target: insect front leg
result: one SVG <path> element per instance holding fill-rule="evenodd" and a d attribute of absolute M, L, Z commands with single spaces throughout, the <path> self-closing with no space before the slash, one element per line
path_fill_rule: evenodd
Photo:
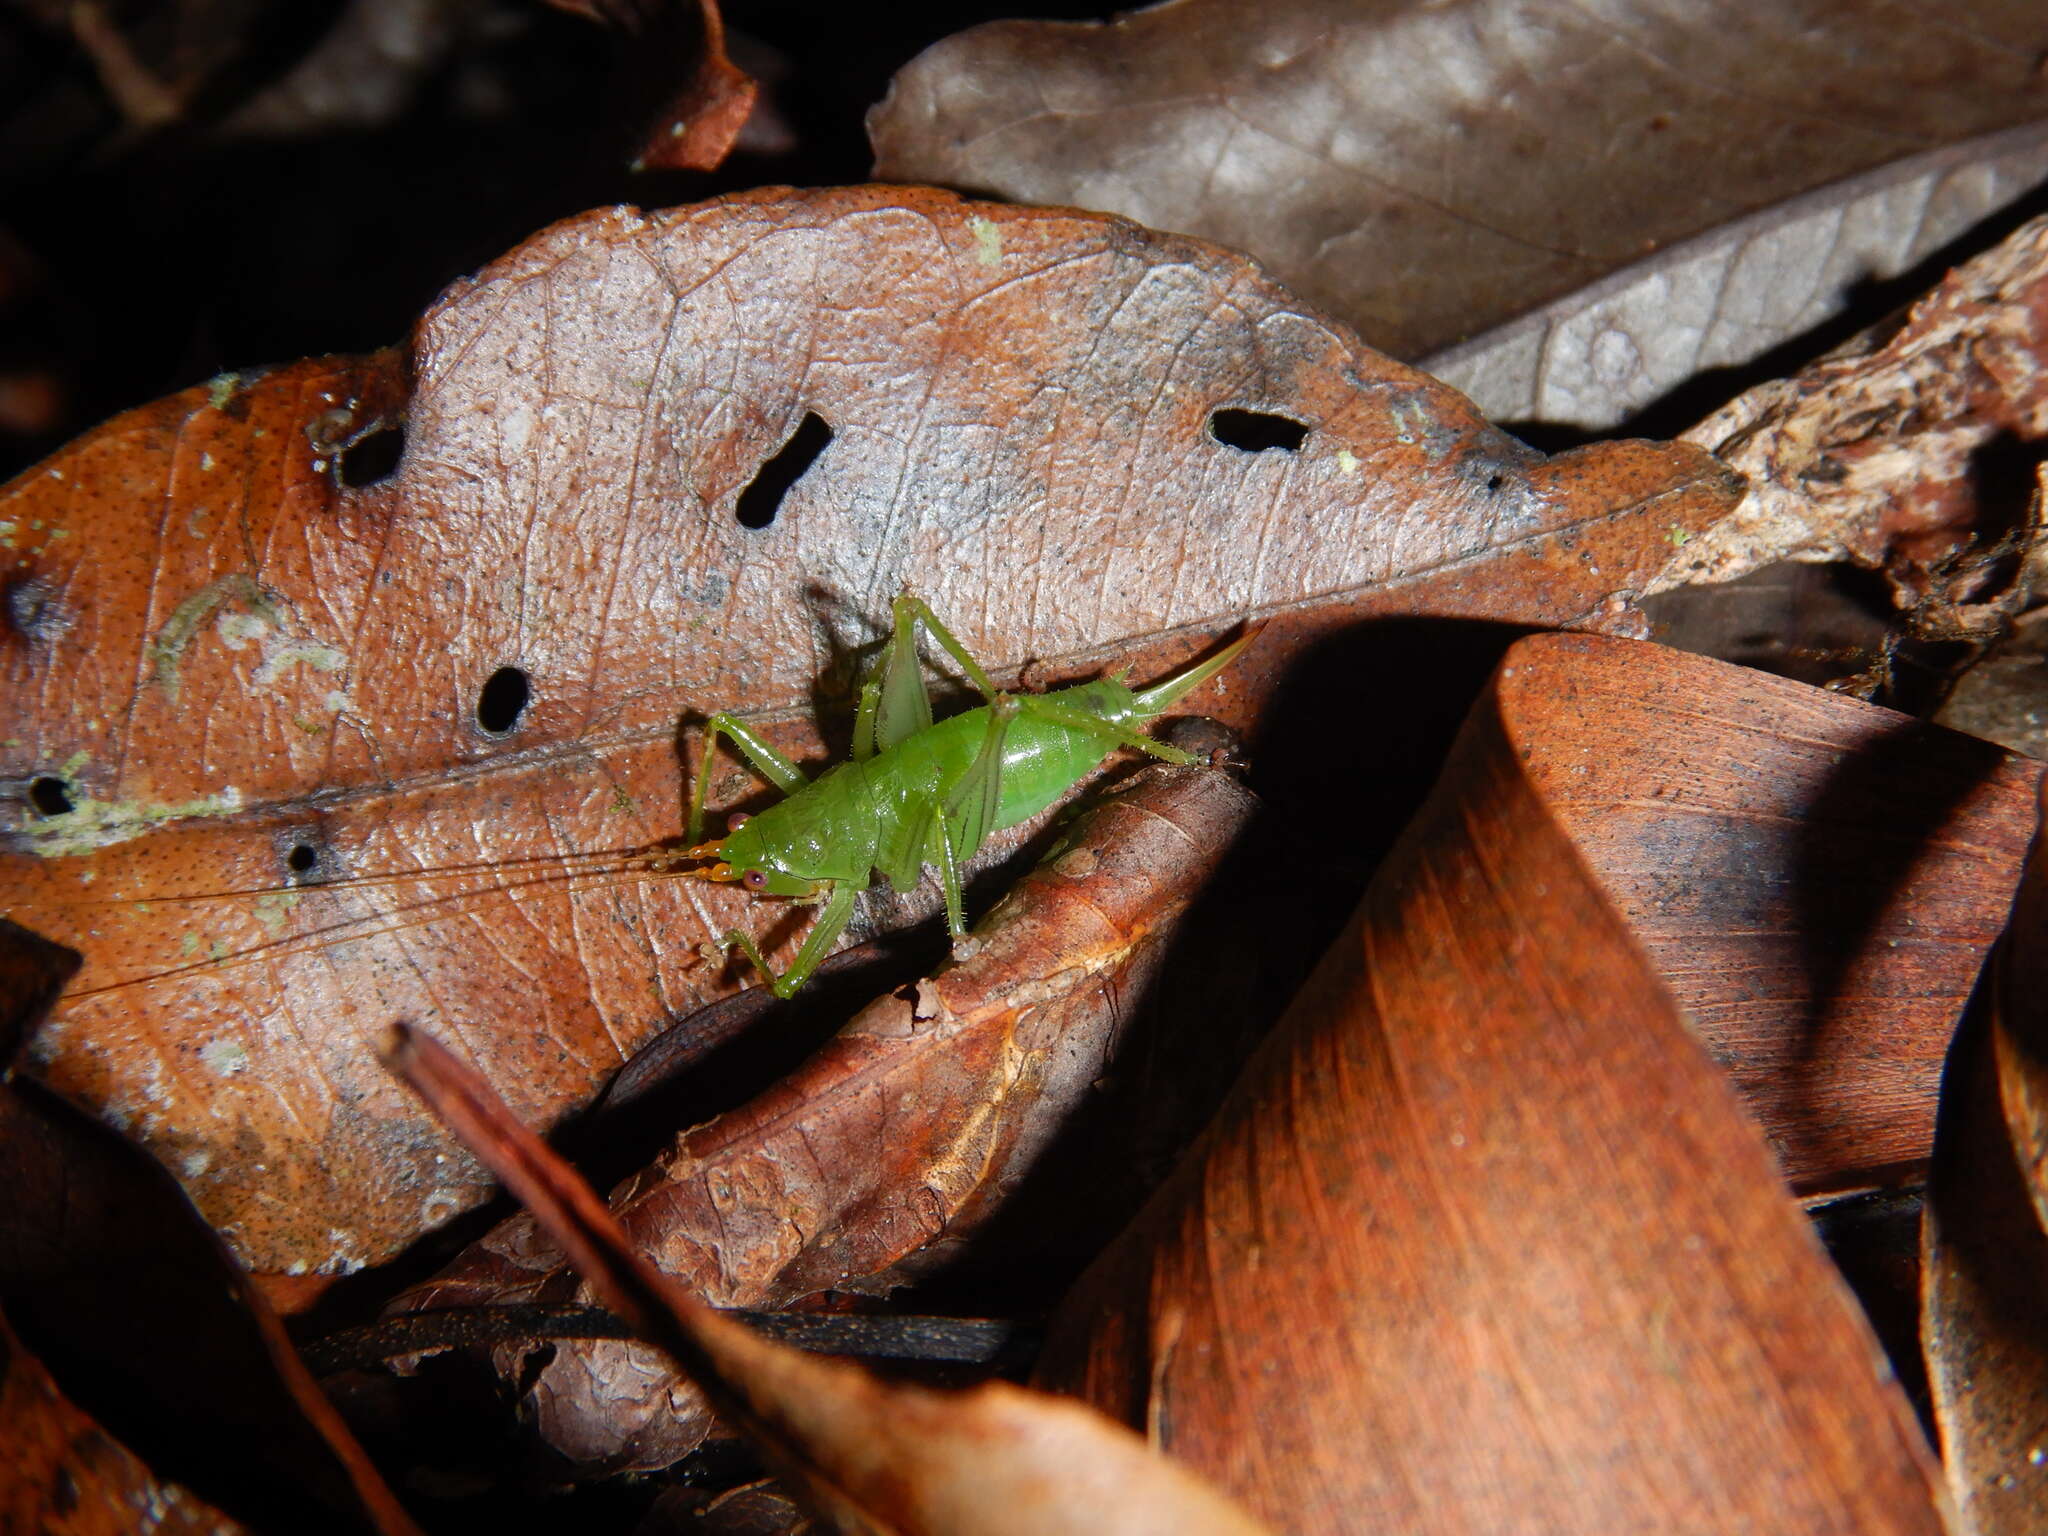
<path fill-rule="evenodd" d="M 779 975 L 775 973 L 751 936 L 738 928 L 728 932 L 722 943 L 728 947 L 738 947 L 757 970 L 763 974 L 777 997 L 787 999 L 800 990 L 820 963 L 824 960 L 848 923 L 861 886 L 848 882 L 834 884 L 831 894 L 788 969 Z"/>
<path fill-rule="evenodd" d="M 740 719 L 722 711 L 709 717 L 705 725 L 704 753 L 687 810 L 686 833 L 688 842 L 695 846 L 701 839 L 704 813 L 718 736 L 724 734 L 756 769 L 786 795 L 794 794 L 809 782 L 801 770 Z"/>

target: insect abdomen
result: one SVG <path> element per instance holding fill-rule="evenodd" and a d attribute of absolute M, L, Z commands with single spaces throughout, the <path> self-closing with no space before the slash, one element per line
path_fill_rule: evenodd
<path fill-rule="evenodd" d="M 995 829 L 1012 827 L 1039 813 L 1098 768 L 1115 747 L 1104 739 L 1022 712 L 1012 724 L 1005 746 L 1003 778 Z M 1101 680 L 1054 691 L 1044 696 L 1047 700 L 1090 717 L 1128 725 L 1135 708 L 1129 690 L 1114 681 Z"/>

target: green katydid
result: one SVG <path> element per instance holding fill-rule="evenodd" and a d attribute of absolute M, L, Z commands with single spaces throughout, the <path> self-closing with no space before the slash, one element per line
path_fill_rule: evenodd
<path fill-rule="evenodd" d="M 929 863 L 938 870 L 949 932 L 962 936 L 961 870 L 991 833 L 1019 824 L 1044 809 L 1124 746 L 1182 765 L 1194 758 L 1145 734 L 1140 728 L 1227 666 L 1253 637 L 1247 634 L 1207 659 L 1147 689 L 1132 691 L 1121 674 L 1040 694 L 1005 694 L 922 600 L 906 593 L 895 600 L 892 631 L 860 692 L 851 759 L 812 780 L 743 721 L 721 711 L 707 720 L 704 755 L 688 807 L 688 857 L 716 861 L 707 869 L 683 873 L 823 906 L 788 970 L 776 975 L 750 935 L 734 929 L 721 943 L 739 947 L 781 998 L 800 990 L 845 928 L 857 897 L 877 871 L 897 890 L 909 889 Z M 700 843 L 717 738 L 722 734 L 788 798 L 751 817 L 736 816 L 724 839 Z M 987 703 L 935 724 L 916 652 L 919 626 L 959 665 Z"/>

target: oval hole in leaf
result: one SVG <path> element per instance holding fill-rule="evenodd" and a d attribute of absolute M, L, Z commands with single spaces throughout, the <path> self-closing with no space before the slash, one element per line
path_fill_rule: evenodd
<path fill-rule="evenodd" d="M 779 450 L 765 462 L 738 499 L 735 509 L 739 524 L 750 529 L 763 529 L 771 525 L 787 492 L 808 469 L 833 438 L 832 427 L 815 412 L 807 412 L 795 431 Z"/>
<path fill-rule="evenodd" d="M 405 433 L 402 424 L 389 423 L 377 426 L 344 447 L 338 457 L 336 473 L 339 484 L 346 488 L 355 489 L 369 487 L 390 478 L 398 469 L 405 448 Z"/>
<path fill-rule="evenodd" d="M 75 807 L 65 781 L 51 774 L 34 778 L 29 787 L 30 804 L 42 815 L 53 816 L 65 814 Z"/>
<path fill-rule="evenodd" d="M 1245 452 L 1258 452 L 1268 449 L 1278 449 L 1289 452 L 1297 451 L 1311 429 L 1305 424 L 1278 414 L 1224 407 L 1213 412 L 1209 420 L 1209 431 L 1218 442 Z"/>
<path fill-rule="evenodd" d="M 492 737 L 510 734 L 530 700 L 530 685 L 528 675 L 522 668 L 508 665 L 500 668 L 490 676 L 480 693 L 476 709 L 476 719 L 481 730 Z"/>
<path fill-rule="evenodd" d="M 285 861 L 289 871 L 295 876 L 303 876 L 312 872 L 318 866 L 319 858 L 317 850 L 305 843 L 295 843 L 288 852 Z"/>

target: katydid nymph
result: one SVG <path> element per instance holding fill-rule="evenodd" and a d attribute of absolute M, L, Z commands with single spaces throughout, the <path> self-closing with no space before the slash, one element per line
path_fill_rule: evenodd
<path fill-rule="evenodd" d="M 812 780 L 743 721 L 721 711 L 706 721 L 704 755 L 688 806 L 688 857 L 713 861 L 708 868 L 678 872 L 753 890 L 823 907 L 787 971 L 776 974 L 750 935 L 734 929 L 721 944 L 739 947 L 781 998 L 797 993 L 831 949 L 850 919 L 856 898 L 878 872 L 899 892 L 916 883 L 927 863 L 937 869 L 950 934 L 962 937 L 961 869 L 991 834 L 1030 819 L 1082 780 L 1118 748 L 1133 748 L 1168 762 L 1187 764 L 1193 757 L 1146 734 L 1141 728 L 1229 664 L 1253 637 L 1246 634 L 1210 657 L 1151 687 L 1133 691 L 1122 673 L 1040 694 L 1003 693 L 923 601 L 906 593 L 894 602 L 892 630 L 860 692 L 850 759 Z M 751 817 L 736 817 L 724 839 L 700 842 L 717 738 L 722 734 L 787 798 Z M 934 724 L 915 640 L 920 626 L 966 675 L 986 703 Z"/>

